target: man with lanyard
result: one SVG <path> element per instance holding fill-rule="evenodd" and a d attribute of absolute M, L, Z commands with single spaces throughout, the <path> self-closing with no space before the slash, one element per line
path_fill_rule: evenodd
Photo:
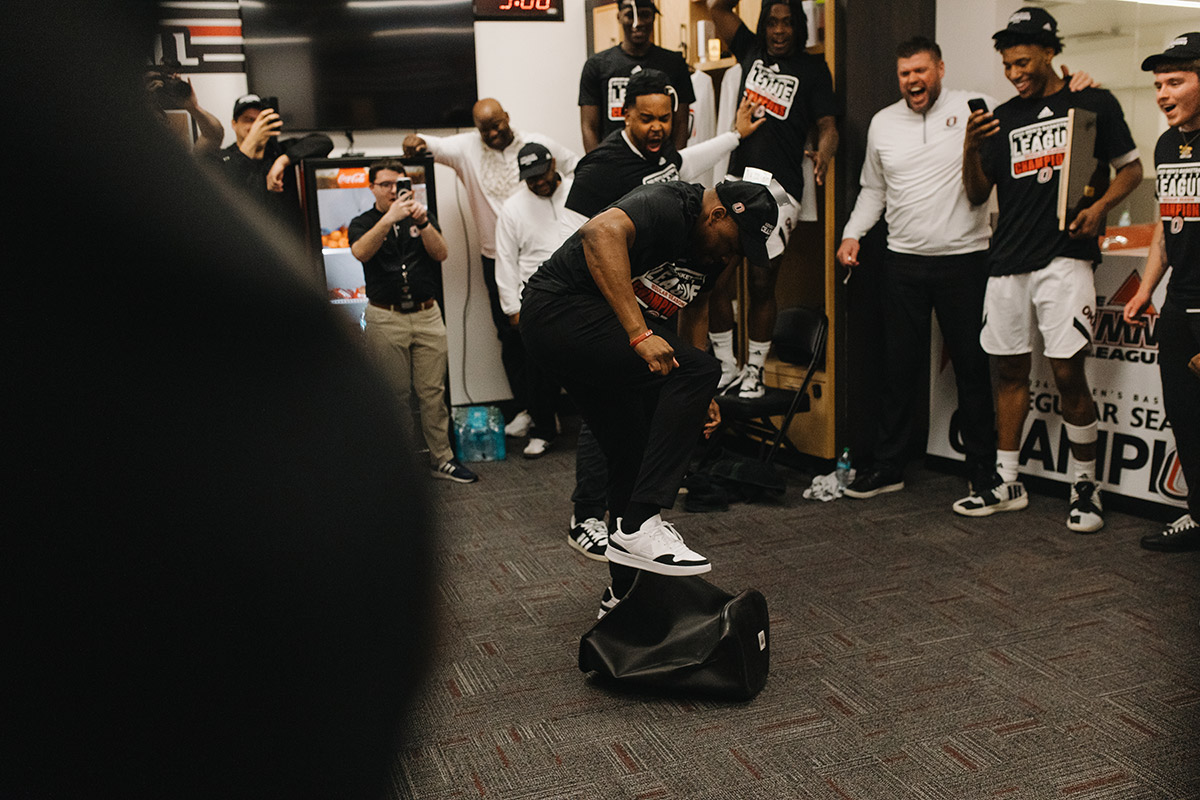
<path fill-rule="evenodd" d="M 987 206 L 969 203 L 962 180 L 963 141 L 971 98 L 978 98 L 994 109 L 997 101 L 980 93 L 942 88 L 945 68 L 937 42 L 916 36 L 897 47 L 897 75 L 902 99 L 878 112 L 869 125 L 860 191 L 836 255 L 846 268 L 858 267 L 859 242 L 884 213 L 888 224 L 888 252 L 880 273 L 885 295 L 885 342 L 886 379 L 880 410 L 874 466 L 861 472 L 844 494 L 860 500 L 903 488 L 904 451 L 915 430 L 917 394 L 922 380 L 923 354 L 928 351 L 930 312 L 934 310 L 954 368 L 958 399 L 958 419 L 971 484 L 984 483 L 994 474 L 996 449 L 991 379 L 988 360 L 979 343 L 988 270 L 988 245 L 991 234 Z M 1085 72 L 1069 77 L 1074 89 L 1093 85 Z"/>
<path fill-rule="evenodd" d="M 433 477 L 463 483 L 476 482 L 477 476 L 455 459 L 449 441 L 449 414 L 445 399 L 445 378 L 448 364 L 446 330 L 435 296 L 437 284 L 435 274 L 449 252 L 432 214 L 413 197 L 412 184 L 400 160 L 384 159 L 370 164 L 368 175 L 375 205 L 352 220 L 347 228 L 351 254 L 363 264 L 368 300 L 365 335 L 367 346 L 396 391 L 398 413 L 408 418 L 411 392 L 415 389 L 419 405 L 422 431 L 429 451 Z"/>
<path fill-rule="evenodd" d="M 1097 417 L 1085 370 L 1095 312 L 1094 265 L 1101 261 L 1098 240 L 1106 214 L 1140 183 L 1143 167 L 1119 104 L 1109 92 L 1094 87 L 1072 93 L 1053 68 L 1053 58 L 1063 49 L 1054 18 L 1042 8 L 1025 7 L 1012 14 L 1005 29 L 993 35 L 1008 78 L 1019 94 L 990 113 L 976 110 L 970 116 L 964 143 L 963 177 L 968 199 L 976 205 L 986 202 L 994 185 L 998 192 L 999 218 L 992 244 L 981 345 L 994 359 L 997 375 L 997 471 L 988 482 L 973 485 L 971 495 L 952 504 L 955 512 L 972 517 L 1025 508 L 1029 500 L 1018 478 L 1020 441 L 1029 407 L 1029 382 L 1034 325 L 1039 330 L 1062 402 L 1062 418 L 1070 448 L 1068 529 L 1089 534 L 1104 526 L 1096 472 Z M 1103 194 L 1076 214 L 1065 230 L 1059 230 L 1057 200 L 1068 113 L 1073 107 L 1096 113 L 1096 155 L 1102 167 L 1111 165 L 1117 173 Z"/>
<path fill-rule="evenodd" d="M 522 354 L 519 337 L 501 308 L 495 277 L 495 227 L 500 210 L 506 200 L 522 187 L 517 160 L 518 152 L 527 142 L 538 142 L 547 148 L 555 158 L 558 171 L 564 175 L 572 175 L 578 156 L 545 135 L 512 129 L 508 115 L 496 99 L 480 99 L 471 110 L 477 133 L 468 131 L 445 137 L 412 134 L 405 137 L 402 144 L 405 155 L 410 156 L 428 151 L 437 163 L 448 165 L 454 169 L 467 192 L 468 202 L 478 232 L 483 276 L 488 295 L 491 314 L 501 346 L 501 356 L 505 372 L 518 407 L 526 394 L 520 380 L 523 373 Z M 513 430 L 514 435 L 524 435 L 523 431 Z"/>
<path fill-rule="evenodd" d="M 676 180 L 695 181 L 707 176 L 717 161 L 732 151 L 743 136 L 749 136 L 763 124 L 763 119 L 754 120 L 754 106 L 744 101 L 739 108 L 736 129 L 678 152 L 673 143 L 672 91 L 667 74 L 654 69 L 637 69 L 628 80 L 624 96 L 624 128 L 609 135 L 600 146 L 583 157 L 576 168 L 573 184 L 566 200 L 562 236 L 564 240 L 582 224 L 639 186 Z M 604 520 L 608 479 L 606 457 L 586 420 L 580 429 L 576 452 L 576 484 L 572 495 L 573 511 L 567 538 L 575 547 L 590 553 L 603 552 L 609 530 Z M 703 346 L 703 337 L 693 345 Z M 617 524 L 613 517 L 608 524 Z"/>
<path fill-rule="evenodd" d="M 623 30 L 622 43 L 588 57 L 581 73 L 578 104 L 580 108 L 581 133 L 585 153 L 591 153 L 607 136 L 624 128 L 625 84 L 636 70 L 653 68 L 666 73 L 672 90 L 672 116 L 673 142 L 678 150 L 687 146 L 689 109 L 695 98 L 688 65 L 680 53 L 660 47 L 652 42 L 654 18 L 658 11 L 652 0 L 620 0 L 618 18 Z"/>
<path fill-rule="evenodd" d="M 801 0 L 763 0 L 756 35 L 750 31 L 734 11 L 738 0 L 708 0 L 708 7 L 717 33 L 742 66 L 741 96 L 760 106 L 767 121 L 762 131 L 740 144 L 730 160 L 729 173 L 740 176 L 749 166 L 771 172 L 789 196 L 768 249 L 769 263 L 750 266 L 748 307 L 742 319 L 749 338 L 746 366 L 738 372 L 732 334 L 734 323 L 732 303 L 736 285 L 731 276 L 716 289 L 710 307 L 709 329 L 715 355 L 722 363 L 722 389 L 728 391 L 736 389 L 741 397 L 754 398 L 763 395 L 762 373 L 773 336 L 776 313 L 775 286 L 782 255 L 800 213 L 800 200 L 805 189 L 806 157 L 812 159 L 814 184 L 823 185 L 825 174 L 837 148 L 838 138 L 834 115 L 836 111 L 830 72 L 824 58 L 805 51 L 807 23 Z M 814 124 L 817 130 L 817 150 L 806 151 L 806 143 Z"/>
<path fill-rule="evenodd" d="M 591 427 L 609 462 L 609 513 L 617 523 L 606 548 L 613 582 L 602 598 L 602 613 L 627 592 L 638 569 L 669 575 L 696 575 L 711 570 L 709 559 L 688 548 L 672 524 L 663 520 L 660 511 L 673 506 L 699 430 L 711 434 L 720 422 L 714 396 L 720 371 L 717 361 L 689 343 L 704 335 L 702 305 L 713 280 L 741 257 L 762 258 L 779 212 L 767 186 L 741 181 L 725 181 L 713 189 L 677 182 L 639 187 L 583 225 L 537 271 L 526 286 L 519 326 L 530 355 L 559 379 Z"/>
<path fill-rule="evenodd" d="M 1145 58 L 1141 69 L 1153 72 L 1157 102 L 1170 127 L 1160 137 L 1155 147 L 1156 183 L 1162 224 L 1156 225 L 1140 289 L 1124 308 L 1125 321 L 1138 325 L 1169 265 L 1171 271 L 1166 298 L 1155 328 L 1164 406 L 1174 434 L 1178 458 L 1188 490 L 1187 512 L 1160 532 L 1141 538 L 1143 548 L 1162 551 L 1179 551 L 1200 549 L 1200 378 L 1200 212 L 1200 117 L 1200 32 L 1189 32 L 1173 40 L 1163 53 Z"/>
<path fill-rule="evenodd" d="M 502 308 L 520 343 L 518 330 L 522 292 L 527 281 L 537 269 L 562 243 L 561 228 L 566 197 L 571 188 L 571 178 L 563 178 L 557 171 L 555 161 L 547 147 L 531 141 L 518 154 L 519 176 L 526 186 L 507 200 L 501 210 L 496 227 L 496 280 Z M 546 452 L 557 433 L 556 408 L 560 387 L 531 360 L 523 357 L 527 407 L 532 420 L 529 439 L 523 452 L 524 458 L 537 459 Z M 584 555 L 595 558 L 598 554 L 580 546 Z M 603 543 L 598 546 L 599 558 L 603 558 Z"/>

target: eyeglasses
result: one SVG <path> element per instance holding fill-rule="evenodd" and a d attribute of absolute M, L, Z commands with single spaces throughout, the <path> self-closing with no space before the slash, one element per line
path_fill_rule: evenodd
<path fill-rule="evenodd" d="M 411 180 L 404 179 L 406 180 L 390 181 L 379 181 L 372 184 L 383 189 L 386 191 L 391 191 L 392 189 L 407 190 L 411 190 L 412 185 Z"/>

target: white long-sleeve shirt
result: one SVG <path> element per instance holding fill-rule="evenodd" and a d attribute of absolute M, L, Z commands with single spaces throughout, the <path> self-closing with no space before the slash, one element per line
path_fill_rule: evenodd
<path fill-rule="evenodd" d="M 570 190 L 572 178 L 564 178 L 553 195 L 547 199 L 537 195 L 524 186 L 505 202 L 497 219 L 495 243 L 496 247 L 496 265 L 495 274 L 502 312 L 509 316 L 519 313 L 523 288 L 528 280 L 543 262 L 559 247 L 566 237 L 562 224 L 565 202 Z"/>
<path fill-rule="evenodd" d="M 902 99 L 883 109 L 872 118 L 868 132 L 866 155 L 860 178 L 861 189 L 842 237 L 860 240 L 884 214 L 888 224 L 888 249 L 899 253 L 936 256 L 974 252 L 987 249 L 991 233 L 986 203 L 975 207 L 967 199 L 962 179 L 963 146 L 970 98 L 983 97 L 991 110 L 997 103 L 992 97 L 975 92 L 944 89 L 925 115 L 912 111 Z"/>
<path fill-rule="evenodd" d="M 534 142 L 544 145 L 556 160 L 556 170 L 563 175 L 572 175 L 578 158 L 576 154 L 545 135 L 514 130 L 514 140 L 502 152 L 486 147 L 477 131 L 469 131 L 445 137 L 422 135 L 429 152 L 437 163 L 448 165 L 454 169 L 468 193 L 468 202 L 477 227 L 482 255 L 495 259 L 495 231 L 497 218 L 504 202 L 523 186 L 519 178 L 517 155 L 525 143 Z"/>

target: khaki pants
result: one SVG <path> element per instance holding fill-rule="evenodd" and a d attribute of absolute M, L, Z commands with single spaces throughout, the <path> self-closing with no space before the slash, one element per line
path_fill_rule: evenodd
<path fill-rule="evenodd" d="M 437 304 L 429 309 L 406 314 L 368 305 L 366 309 L 366 325 L 365 336 L 368 349 L 392 385 L 397 397 L 398 408 L 404 421 L 409 423 L 410 395 L 415 390 L 419 406 L 422 432 L 430 454 L 431 466 L 436 467 L 454 457 L 448 435 L 450 414 L 444 396 L 448 357 L 446 330 Z"/>

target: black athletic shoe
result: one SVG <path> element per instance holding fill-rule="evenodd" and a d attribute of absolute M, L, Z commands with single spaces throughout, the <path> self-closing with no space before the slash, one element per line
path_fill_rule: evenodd
<path fill-rule="evenodd" d="M 570 527 L 567 537 L 568 544 L 587 558 L 599 561 L 607 561 L 606 553 L 608 541 L 608 532 L 607 525 L 600 519 L 593 517 L 578 523 L 572 514 Z"/>
<path fill-rule="evenodd" d="M 866 499 L 885 493 L 900 491 L 905 487 L 901 474 L 897 471 L 879 467 L 875 467 L 866 472 L 842 491 L 846 496 L 857 499 Z"/>
<path fill-rule="evenodd" d="M 1189 514 L 1185 514 L 1158 533 L 1145 536 L 1141 538 L 1141 546 L 1146 549 L 1168 552 L 1179 552 L 1200 549 L 1200 525 Z"/>

